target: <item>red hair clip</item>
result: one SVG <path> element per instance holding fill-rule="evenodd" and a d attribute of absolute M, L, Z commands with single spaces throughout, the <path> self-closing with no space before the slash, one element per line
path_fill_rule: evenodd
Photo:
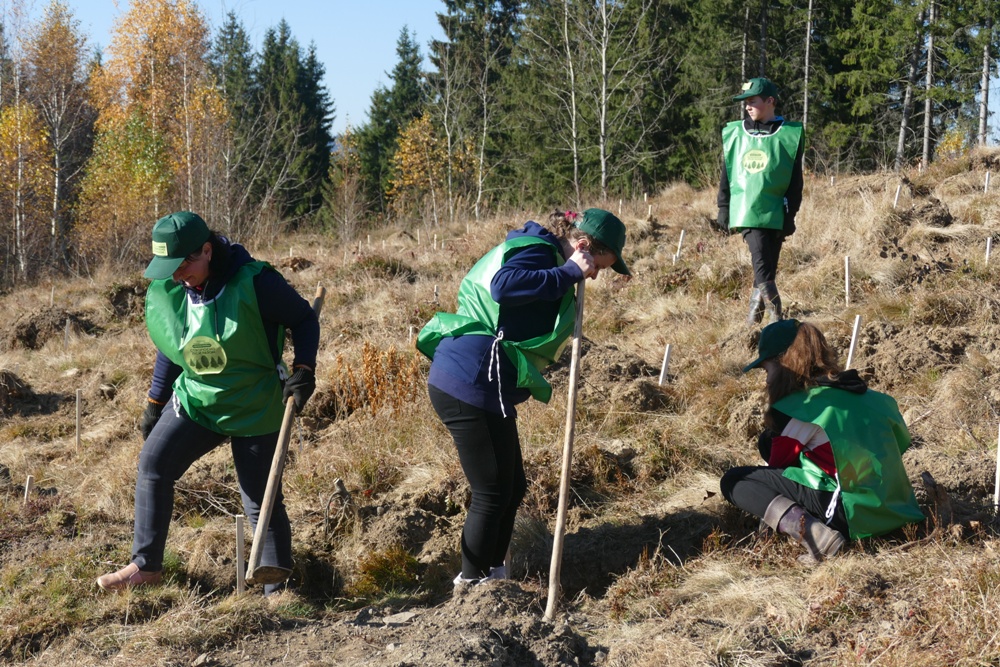
<path fill-rule="evenodd" d="M 579 213 L 569 210 L 567 210 L 564 214 L 565 219 L 570 222 L 574 222 L 579 217 Z"/>

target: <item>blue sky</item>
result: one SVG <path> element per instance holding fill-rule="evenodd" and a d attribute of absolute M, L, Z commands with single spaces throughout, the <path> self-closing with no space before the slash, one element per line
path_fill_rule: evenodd
<path fill-rule="evenodd" d="M 326 67 L 325 84 L 334 100 L 336 111 L 333 133 L 342 132 L 348 119 L 353 127 L 365 123 L 372 93 L 380 85 L 389 85 L 388 73 L 396 63 L 395 44 L 404 25 L 412 31 L 426 58 L 428 41 L 442 36 L 435 14 L 444 10 L 444 2 L 437 0 L 196 0 L 214 33 L 230 10 L 239 16 L 255 47 L 259 47 L 266 30 L 277 25 L 283 18 L 288 22 L 292 34 L 304 48 L 314 41 L 319 59 Z M 129 0 L 65 0 L 80 22 L 80 28 L 94 45 L 108 46 L 114 18 L 129 7 Z M 40 14 L 48 0 L 35 0 L 35 15 Z"/>

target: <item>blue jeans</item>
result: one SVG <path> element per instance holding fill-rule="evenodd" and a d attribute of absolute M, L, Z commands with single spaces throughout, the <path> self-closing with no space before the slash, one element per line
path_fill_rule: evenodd
<path fill-rule="evenodd" d="M 175 397 L 164 409 L 160 418 L 145 442 L 139 458 L 135 495 L 135 518 L 132 560 L 143 571 L 162 571 L 165 545 L 173 508 L 175 483 L 194 462 L 224 442 L 229 437 L 210 430 L 192 421 L 178 404 Z M 232 437 L 231 447 L 245 514 L 252 526 L 256 526 L 278 437 L 276 432 L 252 437 Z M 291 569 L 292 563 L 290 524 L 283 502 L 280 483 L 263 547 L 261 564 Z"/>

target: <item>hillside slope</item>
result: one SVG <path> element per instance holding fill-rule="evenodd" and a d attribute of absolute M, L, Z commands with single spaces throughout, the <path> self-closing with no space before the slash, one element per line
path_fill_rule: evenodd
<path fill-rule="evenodd" d="M 317 390 L 293 436 L 284 485 L 293 526 L 297 567 L 292 590 L 265 600 L 256 592 L 235 596 L 235 515 L 242 511 L 227 446 L 198 462 L 178 484 L 164 586 L 118 594 L 99 593 L 94 578 L 128 562 L 140 416 L 154 356 L 142 320 L 142 267 L 7 293 L 0 300 L 0 454 L 0 662 L 46 665 L 602 665 L 985 665 L 1000 660 L 1000 546 L 992 506 L 1000 391 L 1000 267 L 985 258 L 986 238 L 1000 232 L 1000 193 L 982 191 L 987 167 L 996 171 L 996 155 L 983 154 L 904 179 L 887 174 L 808 180 L 798 230 L 785 247 L 778 276 L 788 315 L 815 322 L 846 356 L 856 315 L 862 324 L 852 362 L 874 387 L 896 397 L 915 439 L 904 461 L 929 521 L 911 530 L 858 544 L 814 569 L 797 563 L 798 550 L 720 500 L 717 479 L 731 465 L 753 463 L 763 407 L 763 375 L 739 371 L 754 355 L 755 336 L 742 323 L 750 278 L 749 255 L 740 238 L 711 231 L 715 193 L 675 185 L 649 199 L 625 204 L 631 282 L 608 274 L 588 284 L 570 515 L 562 570 L 564 595 L 555 624 L 543 622 L 567 395 L 568 355 L 548 373 L 556 390 L 550 404 L 525 405 L 519 423 L 530 487 L 515 530 L 510 580 L 452 592 L 467 488 L 447 433 L 432 412 L 424 390 L 427 362 L 412 351 L 413 333 L 438 309 L 453 310 L 458 283 L 473 261 L 531 214 L 435 229 L 387 229 L 346 247 L 321 237 L 299 236 L 252 253 L 277 265 L 304 296 L 326 286 Z M 657 384 L 666 343 L 673 349 L 665 384 Z M 844 258 L 851 257 L 850 305 L 844 298 Z M 927 491 L 922 472 L 937 482 L 938 492 Z M 76 436 L 77 395 L 81 406 L 79 444 Z M 36 480 L 25 504 L 26 476 Z"/>

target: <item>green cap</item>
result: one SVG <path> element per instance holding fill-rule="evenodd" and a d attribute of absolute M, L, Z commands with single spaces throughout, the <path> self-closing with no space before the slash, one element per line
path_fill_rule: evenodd
<path fill-rule="evenodd" d="M 610 268 L 622 275 L 632 275 L 621 256 L 626 240 L 626 230 L 624 224 L 613 214 L 603 209 L 591 208 L 583 212 L 582 219 L 575 223 L 576 227 L 589 235 L 594 239 L 610 249 L 615 253 L 617 260 Z"/>
<path fill-rule="evenodd" d="M 799 320 L 791 319 L 786 319 L 767 325 L 761 332 L 758 344 L 758 357 L 742 369 L 744 373 L 757 367 L 765 360 L 778 356 L 787 350 L 796 338 L 800 324 Z"/>
<path fill-rule="evenodd" d="M 169 279 L 188 256 L 198 251 L 210 237 L 210 231 L 204 220 L 196 214 L 188 211 L 181 211 L 165 216 L 156 222 L 152 231 L 152 252 L 154 256 L 144 273 L 144 277 L 154 280 Z"/>
<path fill-rule="evenodd" d="M 736 101 L 747 99 L 754 96 L 759 96 L 763 98 L 774 97 L 776 100 L 778 96 L 778 87 L 770 79 L 763 77 L 751 79 L 743 84 L 741 93 L 732 98 Z"/>

